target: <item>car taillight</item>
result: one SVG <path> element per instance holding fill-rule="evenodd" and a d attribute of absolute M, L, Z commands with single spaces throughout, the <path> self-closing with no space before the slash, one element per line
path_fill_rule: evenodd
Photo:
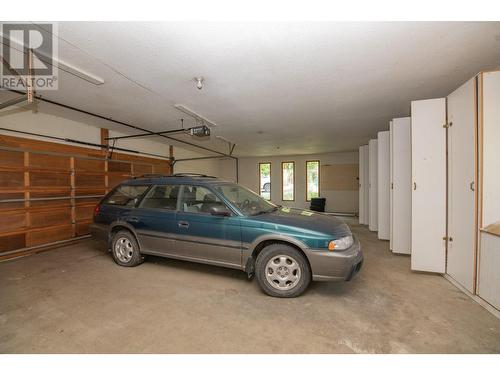
<path fill-rule="evenodd" d="M 94 209 L 94 217 L 98 215 L 100 210 L 100 205 L 96 205 Z"/>

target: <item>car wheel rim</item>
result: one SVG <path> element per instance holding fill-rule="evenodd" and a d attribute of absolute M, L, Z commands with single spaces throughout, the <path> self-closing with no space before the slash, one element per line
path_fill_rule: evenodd
<path fill-rule="evenodd" d="M 301 270 L 299 264 L 294 258 L 287 255 L 279 255 L 271 258 L 267 263 L 265 270 L 266 279 L 270 286 L 280 291 L 289 290 L 295 287 L 298 283 L 301 277 Z"/>
<path fill-rule="evenodd" d="M 128 263 L 132 258 L 134 249 L 133 250 L 133 246 L 131 242 L 128 238 L 124 237 L 120 238 L 116 241 L 114 249 L 116 257 L 122 262 L 124 263 Z"/>

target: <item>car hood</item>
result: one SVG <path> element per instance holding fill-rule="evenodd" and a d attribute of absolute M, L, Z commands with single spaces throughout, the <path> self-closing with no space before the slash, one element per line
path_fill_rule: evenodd
<path fill-rule="evenodd" d="M 349 226 L 339 219 L 331 215 L 324 214 L 307 210 L 298 209 L 283 207 L 281 207 L 277 210 L 269 213 L 253 216 L 251 216 L 251 220 L 260 222 L 279 225 L 283 225 L 305 231 L 318 232 L 328 235 L 335 239 L 350 235 L 352 234 Z"/>

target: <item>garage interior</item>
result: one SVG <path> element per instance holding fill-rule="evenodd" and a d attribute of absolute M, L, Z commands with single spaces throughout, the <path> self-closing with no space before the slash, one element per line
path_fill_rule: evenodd
<path fill-rule="evenodd" d="M 57 39 L 58 90 L 0 89 L 0 353 L 500 353 L 500 75 L 500 22 L 257 23 L 133 22 L 59 22 L 52 31 L 44 24 L 35 25 L 42 36 Z M 124 180 L 150 174 L 169 175 L 175 173 L 201 173 L 241 184 L 279 205 L 309 209 L 314 198 L 325 198 L 325 211 L 344 220 L 360 240 L 366 260 L 360 273 L 348 283 L 313 282 L 305 294 L 293 299 L 268 298 L 244 272 L 151 256 L 138 268 L 117 267 L 105 248 L 88 235 L 94 209 L 103 196 Z M 282 341 L 283 330 L 294 332 Z M 29 60 L 38 57 L 28 50 Z"/>

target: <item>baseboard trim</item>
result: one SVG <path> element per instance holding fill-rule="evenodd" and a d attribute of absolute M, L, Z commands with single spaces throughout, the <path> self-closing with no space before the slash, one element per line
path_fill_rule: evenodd
<path fill-rule="evenodd" d="M 475 295 L 474 295 L 455 280 L 450 276 L 447 274 L 443 274 L 443 277 L 447 280 L 458 289 L 461 291 L 477 303 L 488 311 L 498 319 L 500 319 L 500 311 L 491 305 L 479 296 Z"/>
<path fill-rule="evenodd" d="M 65 240 L 58 241 L 31 247 L 14 250 L 0 254 L 0 262 L 12 260 L 53 249 L 71 244 L 71 243 L 90 238 L 90 235 L 84 235 Z"/>

